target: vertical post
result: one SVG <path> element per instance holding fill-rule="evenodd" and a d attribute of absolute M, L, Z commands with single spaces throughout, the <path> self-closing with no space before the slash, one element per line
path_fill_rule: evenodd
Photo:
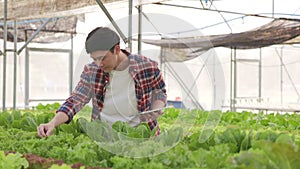
<path fill-rule="evenodd" d="M 142 5 L 139 5 L 138 8 L 138 14 L 139 12 L 138 19 L 138 54 L 141 54 L 142 36 Z"/>
<path fill-rule="evenodd" d="M 28 108 L 29 106 L 29 52 L 27 46 L 25 48 L 25 108 Z M 25 41 L 26 43 L 28 38 L 27 35 L 27 30 L 23 31 L 25 32 Z"/>
<path fill-rule="evenodd" d="M 280 90 L 281 100 L 281 104 L 283 104 L 283 83 L 284 85 L 283 76 L 283 71 L 284 67 L 283 60 L 283 46 L 281 49 L 280 60 L 281 64 L 280 65 Z"/>
<path fill-rule="evenodd" d="M 236 53 L 236 48 L 234 48 L 234 60 L 233 62 L 234 66 L 234 70 L 233 75 L 234 73 L 233 77 L 234 75 L 233 80 L 234 80 L 233 85 L 234 86 L 233 89 L 233 107 L 232 111 L 236 111 L 236 106 L 237 90 L 237 68 Z"/>
<path fill-rule="evenodd" d="M 230 54 L 230 111 L 232 111 L 233 107 L 233 89 L 232 91 L 233 87 L 233 50 L 231 47 Z"/>
<path fill-rule="evenodd" d="M 13 110 L 17 109 L 16 108 L 16 95 L 17 91 L 16 93 L 17 77 L 17 42 L 18 38 L 17 33 L 17 23 L 15 19 L 14 22 L 14 72 L 13 79 L 14 77 L 13 82 Z"/>
<path fill-rule="evenodd" d="M 3 98 L 2 106 L 2 110 L 3 112 L 6 108 L 6 73 L 7 51 L 7 45 L 6 47 L 7 39 L 7 0 L 4 0 L 4 26 L 3 24 L 4 31 L 3 35 L 4 39 L 3 46 L 3 54 L 2 52 L 3 56 L 3 94 L 2 98 Z"/>
<path fill-rule="evenodd" d="M 259 87 L 258 93 L 259 101 L 257 102 L 261 102 L 262 96 L 262 87 L 261 89 L 262 81 L 262 50 L 260 47 L 259 51 L 260 49 L 259 60 L 259 83 L 258 81 L 259 85 L 258 83 Z"/>
<path fill-rule="evenodd" d="M 69 92 L 71 95 L 73 88 L 73 45 L 74 47 L 73 42 L 73 33 L 69 34 L 71 35 L 71 49 L 69 57 Z"/>
<path fill-rule="evenodd" d="M 272 17 L 274 17 L 274 9 L 275 7 L 274 0 L 272 0 Z"/>
<path fill-rule="evenodd" d="M 160 59 L 159 57 L 160 65 L 160 70 L 163 71 L 163 77 L 165 80 L 166 85 L 167 83 L 166 68 L 165 63 L 166 65 L 165 60 L 166 62 L 165 55 L 165 49 L 164 51 L 165 48 L 161 46 L 160 49 Z"/>
<path fill-rule="evenodd" d="M 214 53 L 213 58 L 213 94 L 214 94 L 213 98 L 214 96 L 213 101 L 213 107 L 215 110 L 216 104 L 216 99 L 217 95 L 216 88 L 216 69 L 215 71 L 216 67 L 216 64 L 215 66 L 216 62 L 215 60 L 216 55 Z"/>
<path fill-rule="evenodd" d="M 133 4 L 132 0 L 127 1 L 129 2 L 129 16 L 128 20 L 129 18 L 128 23 L 129 21 L 128 26 L 128 48 L 131 53 L 132 51 L 132 14 Z"/>
<path fill-rule="evenodd" d="M 164 54 L 165 56 L 164 48 L 162 47 L 160 47 L 160 70 L 163 70 L 163 64 L 165 64 L 165 59 L 164 56 L 165 58 Z M 164 74 L 164 78 L 166 78 L 166 75 L 165 77 L 166 73 L 165 71 Z"/>

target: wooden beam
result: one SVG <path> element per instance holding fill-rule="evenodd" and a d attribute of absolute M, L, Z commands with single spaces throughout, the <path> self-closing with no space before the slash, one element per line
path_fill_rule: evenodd
<path fill-rule="evenodd" d="M 8 0 L 8 11 L 7 15 L 9 20 L 21 20 L 32 19 L 43 18 L 56 17 L 69 16 L 92 12 L 100 11 L 101 10 L 97 4 L 95 0 Z M 128 4 L 128 0 L 102 0 L 102 2 L 106 4 L 110 9 L 113 8 L 126 7 Z M 167 0 L 133 0 L 134 6 L 166 1 Z M 4 2 L 0 2 L 0 9 L 3 9 Z M 2 11 L 0 14 L 0 21 L 4 18 Z"/>

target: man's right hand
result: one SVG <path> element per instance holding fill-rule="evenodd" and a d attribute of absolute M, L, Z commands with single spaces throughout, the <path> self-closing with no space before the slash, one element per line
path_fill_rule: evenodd
<path fill-rule="evenodd" d="M 52 133 L 55 127 L 55 125 L 50 122 L 51 123 L 40 124 L 37 129 L 38 135 L 41 137 L 47 137 L 51 135 L 52 135 Z"/>
<path fill-rule="evenodd" d="M 63 112 L 57 112 L 54 118 L 49 122 L 44 124 L 40 124 L 37 129 L 38 135 L 41 137 L 47 137 L 51 135 L 52 135 L 52 133 L 55 127 L 61 124 L 66 122 L 67 120 L 68 122 L 68 116 Z"/>

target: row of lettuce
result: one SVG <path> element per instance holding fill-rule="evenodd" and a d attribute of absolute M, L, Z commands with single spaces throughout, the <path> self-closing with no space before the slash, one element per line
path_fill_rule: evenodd
<path fill-rule="evenodd" d="M 126 168 L 156 168 L 205 168 L 209 169 L 230 168 L 250 168 L 295 169 L 300 168 L 300 115 L 296 113 L 286 114 L 273 113 L 271 114 L 244 112 L 231 112 L 187 110 L 168 108 L 159 119 L 161 134 L 155 137 L 155 130 L 151 131 L 147 124 L 143 123 L 134 128 L 122 122 L 116 122 L 110 127 L 107 123 L 98 121 L 89 122 L 91 108 L 85 107 L 70 124 L 64 124 L 56 128 L 52 136 L 45 138 L 38 138 L 36 130 L 38 125 L 47 122 L 54 116 L 54 111 L 60 104 L 40 105 L 33 110 L 7 111 L 0 113 L 0 162 L 0 168 L 27 168 L 77 168 Z M 44 160 L 44 164 L 27 158 L 29 153 L 40 158 L 56 160 Z"/>

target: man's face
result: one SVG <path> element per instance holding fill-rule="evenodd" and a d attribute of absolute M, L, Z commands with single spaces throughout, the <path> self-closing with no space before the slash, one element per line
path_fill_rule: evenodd
<path fill-rule="evenodd" d="M 107 51 L 99 50 L 91 53 L 91 57 L 97 65 L 103 68 L 104 72 L 109 72 L 116 68 L 117 64 L 117 55 L 108 50 Z"/>

